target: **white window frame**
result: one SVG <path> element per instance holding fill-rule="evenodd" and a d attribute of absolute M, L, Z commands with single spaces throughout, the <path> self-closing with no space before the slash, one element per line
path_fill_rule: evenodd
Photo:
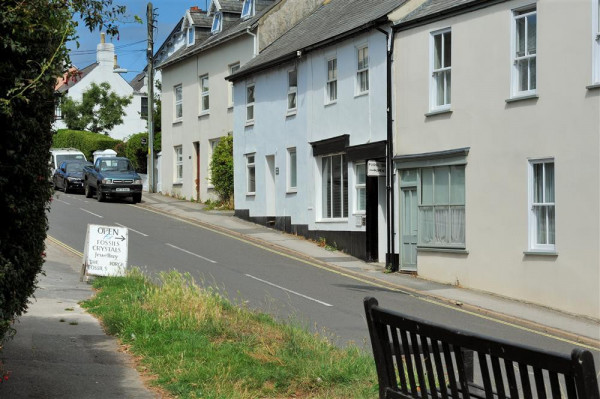
<path fill-rule="evenodd" d="M 223 16 L 222 12 L 216 12 L 213 18 L 213 22 L 211 28 L 211 32 L 212 34 L 216 34 L 222 31 L 222 26 Z"/>
<path fill-rule="evenodd" d="M 212 158 L 216 147 L 219 143 L 222 138 L 223 137 L 218 137 L 220 138 L 210 139 L 208 140 L 209 144 L 207 150 L 208 169 L 208 173 L 207 182 L 208 188 L 214 188 L 214 185 L 212 184 L 211 177 L 211 173 L 210 166 L 212 162 Z"/>
<path fill-rule="evenodd" d="M 297 113 L 298 89 L 298 76 L 297 69 L 295 68 L 287 71 L 288 84 L 287 95 L 287 115 L 291 115 Z M 292 76 L 295 76 L 295 85 L 293 85 Z"/>
<path fill-rule="evenodd" d="M 593 49 L 592 53 L 593 55 L 593 64 L 592 68 L 593 72 L 592 80 L 593 84 L 600 85 L 600 0 L 592 0 L 592 37 Z"/>
<path fill-rule="evenodd" d="M 174 86 L 174 99 L 175 97 L 174 106 L 174 117 L 175 121 L 178 121 L 182 119 L 183 115 L 183 91 L 182 84 L 179 84 Z"/>
<path fill-rule="evenodd" d="M 366 187 L 367 171 L 367 167 L 366 162 L 360 162 L 355 164 L 355 169 L 354 167 L 355 173 L 355 192 L 356 196 L 355 201 L 355 214 L 366 214 Z M 359 182 L 359 168 L 363 168 L 364 178 L 364 182 Z M 361 199 L 361 193 L 364 193 L 364 209 L 361 205 L 360 197 Z"/>
<path fill-rule="evenodd" d="M 255 103 L 255 85 L 256 84 L 252 83 L 246 85 L 246 126 L 255 124 L 254 123 L 255 117 L 255 111 L 254 107 Z M 249 93 L 249 89 L 252 88 L 252 97 L 250 100 Z M 252 113 L 251 119 L 249 116 L 251 111 L 251 115 Z"/>
<path fill-rule="evenodd" d="M 325 98 L 325 105 L 337 103 L 338 94 L 337 85 L 338 82 L 337 77 L 338 68 L 337 67 L 337 57 L 332 57 L 326 60 L 326 75 Z M 331 68 L 332 66 L 332 62 L 335 68 Z"/>
<path fill-rule="evenodd" d="M 297 192 L 297 170 L 298 172 L 297 165 L 297 152 L 296 147 L 291 147 L 287 149 L 287 166 L 286 187 L 288 193 L 293 193 Z"/>
<path fill-rule="evenodd" d="M 431 78 L 430 83 L 430 110 L 434 111 L 450 109 L 451 105 L 451 77 L 452 41 L 451 28 L 444 29 L 435 31 L 430 34 L 430 74 Z M 439 36 L 441 65 L 436 66 L 436 55 L 437 51 L 436 40 Z M 445 37 L 450 36 L 450 60 L 446 60 L 446 42 Z M 438 102 L 440 92 L 440 81 L 441 81 L 443 100 Z"/>
<path fill-rule="evenodd" d="M 232 108 L 234 105 L 234 86 L 233 82 L 229 81 L 228 82 L 228 108 Z M 228 66 L 229 74 L 230 75 L 234 74 L 238 70 L 240 69 L 240 62 L 236 62 L 236 63 L 231 64 Z"/>
<path fill-rule="evenodd" d="M 174 146 L 174 155 L 175 153 L 174 162 L 174 182 L 175 184 L 180 183 L 182 183 L 183 179 L 183 150 L 182 145 L 178 145 L 180 146 Z"/>
<path fill-rule="evenodd" d="M 209 113 L 210 109 L 210 83 L 208 74 L 204 74 L 199 77 L 200 103 L 200 114 L 205 114 Z M 207 103 L 205 107 L 205 105 L 205 99 Z"/>
<path fill-rule="evenodd" d="M 348 219 L 348 168 L 347 155 L 344 153 L 339 153 L 322 156 L 318 159 L 319 163 L 319 168 L 321 175 L 321 197 L 320 204 L 321 206 L 320 221 L 344 221 Z M 336 186 L 335 184 L 331 184 L 330 193 L 330 209 L 328 209 L 325 197 L 326 196 L 325 183 L 327 179 L 324 169 L 324 160 L 327 158 L 331 159 L 330 165 L 333 165 L 333 158 L 341 156 L 341 171 L 340 189 L 341 191 L 339 197 L 341 202 L 340 205 L 340 216 L 334 216 L 334 199 L 335 195 L 334 190 Z M 333 168 L 331 168 L 330 173 L 333 182 Z"/>
<path fill-rule="evenodd" d="M 355 90 L 356 96 L 367 94 L 369 91 L 369 49 L 368 45 L 363 45 L 356 48 L 356 77 Z M 363 75 L 366 87 L 367 88 L 363 88 L 361 83 L 363 80 Z M 366 57 L 363 56 L 361 63 L 361 54 L 363 54 L 366 50 Z"/>
<path fill-rule="evenodd" d="M 256 191 L 256 153 L 251 153 L 246 155 L 246 195 L 255 195 Z M 251 182 L 251 176 L 255 179 Z M 254 187 L 250 186 L 254 185 Z"/>
<path fill-rule="evenodd" d="M 243 6 L 242 9 L 242 13 L 241 17 L 242 19 L 246 19 L 251 17 L 255 15 L 255 1 L 253 0 L 244 0 Z"/>
<path fill-rule="evenodd" d="M 512 30 L 511 59 L 512 65 L 511 69 L 512 73 L 511 90 L 512 97 L 518 97 L 536 95 L 537 93 L 537 14 L 536 4 L 533 4 L 513 10 L 512 15 Z M 527 18 L 534 14 L 536 18 L 536 45 L 534 53 L 528 53 L 528 28 L 529 24 Z M 518 38 L 517 31 L 517 21 L 521 19 L 525 19 L 525 33 L 524 42 L 525 52 L 522 56 L 517 54 L 517 42 Z M 521 75 L 519 68 L 521 62 L 527 62 L 527 90 L 519 90 Z M 532 87 L 532 70 L 535 78 L 533 81 L 536 87 Z M 533 61 L 535 63 L 535 67 L 530 66 Z"/>
<path fill-rule="evenodd" d="M 535 159 L 529 160 L 528 171 L 528 210 L 529 220 L 528 227 L 529 251 L 556 253 L 556 184 L 555 161 L 552 157 L 543 159 Z M 536 213 L 536 208 L 544 208 L 548 211 L 552 210 L 554 221 L 553 227 L 549 225 L 550 215 L 547 211 L 544 216 L 546 229 L 546 243 L 538 243 L 538 216 Z M 542 201 L 536 202 L 534 193 L 536 180 L 535 169 L 536 165 L 544 165 L 542 172 Z M 546 175 L 548 172 L 546 166 L 550 164 L 553 166 L 552 186 L 552 199 L 546 199 L 546 182 L 547 184 Z"/>
<path fill-rule="evenodd" d="M 194 44 L 195 42 L 195 29 L 193 26 L 189 26 L 187 29 L 186 34 L 186 47 L 188 47 Z"/>

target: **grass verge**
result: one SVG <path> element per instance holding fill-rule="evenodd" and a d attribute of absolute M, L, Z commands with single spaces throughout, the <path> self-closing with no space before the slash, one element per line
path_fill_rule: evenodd
<path fill-rule="evenodd" d="M 138 356 L 145 371 L 156 377 L 151 383 L 177 397 L 188 398 L 376 398 L 378 392 L 374 362 L 371 356 L 354 347 L 341 349 L 332 345 L 323 337 L 294 326 L 275 322 L 272 317 L 236 307 L 212 290 L 199 287 L 190 276 L 175 272 L 161 273 L 159 284 L 155 284 L 138 271 L 134 270 L 125 277 L 97 278 L 94 283 L 98 295 L 82 304 L 88 311 L 101 319 L 108 333 L 119 337 L 133 355 Z"/>

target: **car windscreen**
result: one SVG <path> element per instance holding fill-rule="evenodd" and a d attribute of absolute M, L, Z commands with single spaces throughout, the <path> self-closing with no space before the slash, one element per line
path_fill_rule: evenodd
<path fill-rule="evenodd" d="M 81 172 L 83 169 L 84 164 L 82 163 L 67 163 L 66 166 L 66 172 L 70 173 L 77 172 Z"/>
<path fill-rule="evenodd" d="M 60 165 L 63 161 L 70 160 L 75 160 L 86 161 L 84 155 L 80 154 L 63 154 L 59 155 L 56 155 L 57 164 Z"/>
<path fill-rule="evenodd" d="M 100 170 L 103 171 L 128 172 L 134 169 L 133 168 L 129 160 L 123 159 L 118 160 L 116 159 L 101 160 Z"/>

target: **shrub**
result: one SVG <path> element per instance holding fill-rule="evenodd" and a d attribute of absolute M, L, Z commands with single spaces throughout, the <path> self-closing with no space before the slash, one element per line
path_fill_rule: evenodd
<path fill-rule="evenodd" d="M 93 152 L 97 150 L 114 149 L 121 141 L 102 134 L 89 132 L 64 129 L 60 129 L 54 136 L 52 146 L 59 148 L 76 148 L 83 152 L 87 159 L 89 160 L 93 159 Z"/>
<path fill-rule="evenodd" d="M 214 189 L 222 202 L 230 202 L 233 196 L 234 184 L 233 159 L 233 136 L 227 136 L 220 140 L 214 151 L 210 164 L 211 181 L 214 186 Z"/>
<path fill-rule="evenodd" d="M 138 133 L 130 136 L 124 146 L 125 150 L 125 156 L 129 158 L 137 172 L 146 173 L 147 167 L 148 147 L 147 143 L 148 137 L 148 133 Z M 142 144 L 142 139 L 146 139 L 146 144 Z"/>

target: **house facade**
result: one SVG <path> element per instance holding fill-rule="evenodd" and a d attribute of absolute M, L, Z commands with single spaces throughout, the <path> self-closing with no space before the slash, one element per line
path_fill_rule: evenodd
<path fill-rule="evenodd" d="M 237 216 L 326 243 L 366 260 L 385 261 L 387 252 L 386 242 L 386 181 L 385 160 L 387 152 L 387 52 L 389 29 L 388 13 L 402 6 L 403 1 L 360 1 L 334 0 L 324 4 L 274 42 L 230 78 L 234 83 L 234 156 L 235 212 Z"/>
<path fill-rule="evenodd" d="M 283 10 L 301 10 L 295 18 L 300 18 L 307 5 L 297 0 L 278 1 L 272 0 L 212 0 L 206 12 L 194 7 L 187 12 L 181 24 L 181 36 L 185 38 L 185 45 L 166 58 L 158 67 L 162 74 L 162 149 L 161 170 L 162 192 L 175 196 L 202 201 L 217 199 L 210 178 L 210 163 L 214 149 L 222 138 L 233 133 L 233 85 L 225 79 L 254 57 L 262 46 L 268 46 L 268 37 L 275 36 L 286 28 L 286 24 L 267 24 L 270 34 L 259 41 L 266 29 L 259 26 L 269 19 L 281 20 Z"/>
<path fill-rule="evenodd" d="M 101 41 L 97 46 L 97 62 L 80 70 L 71 71 L 70 75 L 57 84 L 56 88 L 57 92 L 76 101 L 82 101 L 83 93 L 88 90 L 93 83 L 99 84 L 105 82 L 110 84 L 110 90 L 121 96 L 132 96 L 132 102 L 124 108 L 123 123 L 114 127 L 108 134 L 113 138 L 122 140 L 133 134 L 147 131 L 146 120 L 141 116 L 143 94 L 135 90 L 118 72 L 119 68 L 115 53 L 114 44 L 105 42 L 105 35 L 101 33 Z M 61 117 L 59 108 L 55 119 L 54 129 L 65 129 L 66 125 Z"/>
<path fill-rule="evenodd" d="M 424 278 L 481 290 L 595 318 L 600 314 L 600 229 L 600 48 L 598 0 L 553 1 L 549 0 L 475 1 L 429 0 L 410 14 L 398 19 L 394 27 L 393 95 L 394 105 L 395 230 L 401 270 L 416 272 Z"/>

